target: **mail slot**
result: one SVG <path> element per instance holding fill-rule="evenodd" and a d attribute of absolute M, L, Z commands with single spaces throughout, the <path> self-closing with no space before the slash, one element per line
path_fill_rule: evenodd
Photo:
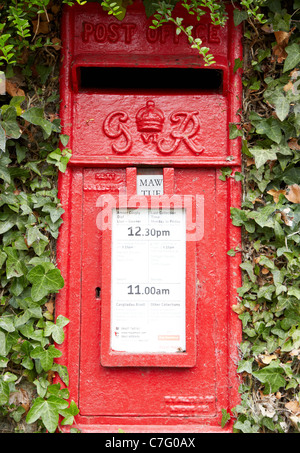
<path fill-rule="evenodd" d="M 205 16 L 194 23 L 194 31 L 210 48 L 217 62 L 211 67 L 205 67 L 197 52 L 190 47 L 185 36 L 177 35 L 172 23 L 153 31 L 144 12 L 142 2 L 136 0 L 129 8 L 122 22 L 104 12 L 98 3 L 65 7 L 62 26 L 63 56 L 61 74 L 61 115 L 64 133 L 70 136 L 72 155 L 66 172 L 59 177 L 59 194 L 65 210 L 57 247 L 58 265 L 65 279 L 65 286 L 57 296 L 56 315 L 62 314 L 69 319 L 60 362 L 68 367 L 70 378 L 70 396 L 78 405 L 80 411 L 75 421 L 83 432 L 189 432 L 217 432 L 232 429 L 230 424 L 221 429 L 222 409 L 231 409 L 238 401 L 238 383 L 236 371 L 240 327 L 231 307 L 236 301 L 236 288 L 240 286 L 239 256 L 229 257 L 226 251 L 240 245 L 240 232 L 230 222 L 230 207 L 240 205 L 240 186 L 234 179 L 220 180 L 221 167 L 231 167 L 234 172 L 241 169 L 240 142 L 229 138 L 229 124 L 236 121 L 241 99 L 241 84 L 238 75 L 233 72 L 234 60 L 241 57 L 241 32 L 233 25 L 231 8 L 226 27 L 213 27 Z M 188 17 L 178 5 L 178 17 Z"/>

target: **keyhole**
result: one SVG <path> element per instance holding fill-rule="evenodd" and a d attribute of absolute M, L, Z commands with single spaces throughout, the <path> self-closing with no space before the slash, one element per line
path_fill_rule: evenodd
<path fill-rule="evenodd" d="M 100 287 L 96 287 L 95 292 L 96 299 L 100 299 L 101 289 Z"/>

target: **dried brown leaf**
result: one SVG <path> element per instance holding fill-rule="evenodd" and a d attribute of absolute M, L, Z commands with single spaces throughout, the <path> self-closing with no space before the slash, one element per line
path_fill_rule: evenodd
<path fill-rule="evenodd" d="M 55 372 L 53 370 L 49 370 L 51 371 L 48 371 L 47 375 L 47 379 L 50 384 L 52 384 L 53 380 L 55 376 Z"/>
<path fill-rule="evenodd" d="M 50 30 L 50 26 L 49 22 L 45 21 L 35 20 L 33 21 L 32 22 L 34 35 L 43 34 L 48 34 Z"/>
<path fill-rule="evenodd" d="M 232 304 L 232 309 L 235 313 L 239 315 L 243 313 L 245 311 L 245 307 L 238 303 L 239 304 L 233 305 Z"/>
<path fill-rule="evenodd" d="M 253 204 L 258 203 L 265 204 L 265 203 L 262 199 L 258 198 L 254 198 L 256 199 L 252 202 Z"/>
<path fill-rule="evenodd" d="M 275 37 L 278 45 L 285 45 L 285 47 L 288 43 L 288 42 L 291 32 L 279 31 L 275 31 L 277 32 L 274 32 Z"/>
<path fill-rule="evenodd" d="M 285 92 L 292 90 L 294 94 L 294 83 L 293 85 L 292 81 L 290 81 L 283 87 L 285 88 L 283 88 Z"/>
<path fill-rule="evenodd" d="M 297 69 L 292 70 L 290 74 L 292 80 L 294 80 L 298 79 L 299 75 L 300 75 L 300 73 L 299 69 L 295 68 Z"/>
<path fill-rule="evenodd" d="M 300 186 L 296 184 L 292 184 L 294 185 L 288 186 L 289 190 L 289 191 L 285 196 L 289 201 L 293 203 L 298 204 L 300 203 Z"/>
<path fill-rule="evenodd" d="M 274 32 L 277 43 L 273 48 L 273 53 L 277 58 L 278 63 L 282 63 L 287 57 L 288 53 L 284 50 L 288 44 L 290 36 L 294 30 L 296 28 L 294 28 L 288 32 L 280 31 Z"/>
<path fill-rule="evenodd" d="M 263 354 L 259 355 L 259 360 L 260 358 L 261 362 L 267 365 L 271 363 L 272 360 L 276 360 L 277 359 L 277 355 L 275 354 L 270 355 L 266 354 Z"/>
<path fill-rule="evenodd" d="M 54 302 L 51 298 L 51 300 L 48 301 L 50 302 L 45 303 L 45 305 L 49 313 L 52 314 L 54 313 Z"/>
<path fill-rule="evenodd" d="M 21 89 L 19 87 L 17 83 L 11 82 L 11 81 L 7 79 L 6 82 L 6 92 L 11 96 L 25 96 L 25 92 Z"/>
<path fill-rule="evenodd" d="M 58 14 L 61 8 L 61 5 L 53 5 L 52 7 L 51 5 L 51 10 L 54 15 Z"/>
<path fill-rule="evenodd" d="M 50 47 L 53 47 L 54 49 L 59 50 L 61 49 L 61 41 L 60 39 L 55 37 L 56 38 L 52 38 L 51 40 L 52 42 L 52 46 L 48 46 Z"/>
<path fill-rule="evenodd" d="M 298 401 L 296 399 L 285 404 L 285 407 L 294 414 L 296 415 L 300 415 L 300 406 Z"/>
<path fill-rule="evenodd" d="M 298 143 L 298 139 L 296 138 L 292 138 L 288 141 L 288 145 L 290 149 L 295 150 L 300 150 L 300 145 Z"/>
<path fill-rule="evenodd" d="M 263 275 L 265 275 L 269 274 L 270 270 L 269 272 L 269 269 L 265 268 L 264 267 L 261 271 Z"/>
<path fill-rule="evenodd" d="M 290 208 L 286 208 L 284 209 L 280 212 L 281 216 L 281 218 L 284 222 L 286 225 L 291 226 L 293 225 L 292 218 L 287 214 L 290 212 Z"/>
<path fill-rule="evenodd" d="M 30 399 L 27 391 L 22 388 L 18 389 L 20 390 L 11 393 L 9 399 L 9 404 L 15 404 L 13 405 L 17 406 L 21 405 L 24 408 L 27 413 L 30 407 Z"/>
<path fill-rule="evenodd" d="M 267 192 L 267 193 L 273 196 L 274 202 L 277 204 L 278 203 L 280 194 L 282 194 L 286 195 L 286 190 L 277 190 L 277 191 L 273 189 L 272 189 Z"/>
<path fill-rule="evenodd" d="M 285 47 L 281 47 L 283 46 L 276 44 L 273 49 L 273 53 L 277 58 L 278 63 L 283 63 L 283 62 L 287 57 L 288 55 L 286 51 L 285 52 Z"/>

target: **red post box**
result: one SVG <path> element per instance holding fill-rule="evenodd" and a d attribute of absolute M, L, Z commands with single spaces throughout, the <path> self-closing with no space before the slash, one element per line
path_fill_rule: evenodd
<path fill-rule="evenodd" d="M 240 284 L 239 257 L 229 257 L 226 252 L 240 243 L 239 230 L 231 225 L 229 208 L 240 204 L 240 188 L 233 178 L 220 180 L 220 167 L 232 167 L 233 171 L 240 170 L 241 160 L 238 140 L 229 140 L 229 123 L 235 121 L 241 98 L 240 80 L 233 71 L 234 60 L 241 57 L 241 34 L 233 25 L 231 11 L 226 27 L 213 27 L 206 18 L 194 24 L 195 33 L 209 46 L 217 63 L 206 69 L 195 49 L 190 48 L 185 36 L 178 35 L 171 23 L 155 30 L 150 28 L 141 3 L 134 2 L 121 22 L 103 12 L 99 4 L 91 3 L 66 9 L 63 16 L 63 60 L 61 78 L 61 115 L 65 133 L 69 135 L 73 154 L 65 174 L 60 175 L 59 190 L 65 212 L 58 244 L 58 264 L 65 279 L 65 286 L 58 295 L 57 312 L 69 318 L 61 360 L 69 369 L 71 398 L 77 402 L 80 411 L 76 422 L 84 432 L 117 432 L 120 428 L 126 432 L 221 432 L 222 409 L 229 409 L 237 403 L 237 346 L 240 340 L 240 327 L 231 307 L 236 301 L 236 289 Z"/>

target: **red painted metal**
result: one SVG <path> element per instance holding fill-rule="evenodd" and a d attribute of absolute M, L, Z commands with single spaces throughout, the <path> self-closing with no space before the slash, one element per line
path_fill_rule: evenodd
<path fill-rule="evenodd" d="M 236 115 L 241 101 L 241 80 L 233 71 L 234 60 L 241 57 L 241 33 L 233 24 L 231 11 L 225 28 L 212 27 L 207 21 L 195 22 L 196 33 L 208 44 L 216 59 L 215 68 L 223 72 L 223 86 L 212 90 L 200 89 L 163 90 L 112 88 L 88 88 L 81 85 L 81 68 L 141 68 L 203 68 L 200 58 L 181 35 L 177 36 L 171 24 L 151 31 L 140 2 L 133 2 L 122 22 L 103 12 L 99 4 L 91 3 L 64 9 L 62 29 L 63 53 L 61 76 L 61 115 L 64 133 L 69 135 L 73 154 L 66 172 L 59 177 L 59 193 L 65 212 L 58 242 L 58 265 L 65 279 L 65 286 L 57 296 L 56 315 L 62 314 L 70 319 L 62 349 L 61 363 L 67 365 L 70 376 L 70 396 L 79 406 L 80 412 L 76 419 L 79 427 L 85 432 L 117 432 L 121 428 L 126 432 L 220 432 L 221 410 L 233 407 L 238 401 L 236 365 L 238 358 L 237 346 L 240 341 L 240 323 L 230 307 L 236 302 L 236 288 L 240 286 L 239 256 L 229 257 L 226 252 L 240 244 L 240 231 L 230 222 L 230 206 L 240 206 L 241 188 L 232 178 L 222 182 L 219 178 L 221 167 L 232 167 L 233 172 L 241 170 L 240 140 L 229 140 L 229 123 L 238 120 Z M 101 230 L 97 221 L 105 200 L 110 197 L 118 205 L 121 199 L 131 206 L 150 204 L 154 201 L 168 204 L 173 200 L 180 200 L 184 209 L 190 208 L 196 222 L 194 234 L 186 238 L 186 315 L 187 349 L 180 354 L 138 354 L 114 352 L 110 346 L 111 230 Z M 164 194 L 159 196 L 136 195 L 136 172 L 141 168 L 161 168 L 164 180 Z M 185 12 L 178 10 L 179 17 L 184 17 Z M 224 430 L 232 430 L 230 423 Z"/>

